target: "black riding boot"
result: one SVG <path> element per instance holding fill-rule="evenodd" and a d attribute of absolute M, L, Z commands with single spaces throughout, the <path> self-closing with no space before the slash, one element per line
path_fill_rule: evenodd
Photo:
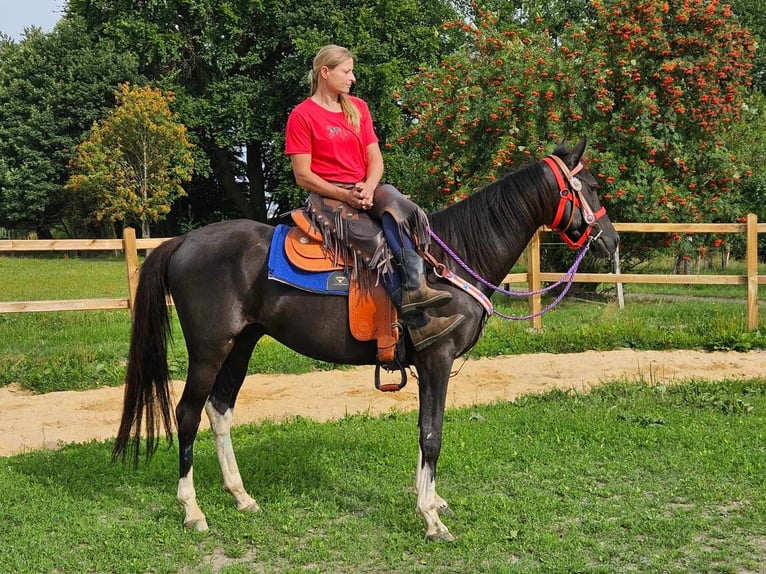
<path fill-rule="evenodd" d="M 451 294 L 445 291 L 439 291 L 428 286 L 425 273 L 425 266 L 423 260 L 413 249 L 404 248 L 393 254 L 402 285 L 402 291 L 400 311 L 403 316 L 418 313 L 428 308 L 441 306 L 447 304 L 452 298 Z"/>

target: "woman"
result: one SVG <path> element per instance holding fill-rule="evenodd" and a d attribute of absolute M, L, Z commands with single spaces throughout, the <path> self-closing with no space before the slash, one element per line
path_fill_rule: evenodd
<path fill-rule="evenodd" d="M 297 185 L 310 192 L 308 204 L 310 214 L 324 235 L 326 244 L 337 253 L 352 256 L 357 270 L 362 261 L 368 270 L 377 270 L 408 328 L 415 350 L 421 350 L 459 325 L 465 319 L 461 313 L 446 317 L 431 317 L 425 313 L 426 309 L 443 305 L 451 300 L 450 293 L 429 288 L 426 280 L 424 263 L 416 250 L 413 237 L 417 238 L 419 250 L 428 247 L 427 219 L 422 210 L 390 185 L 379 185 L 385 167 L 367 103 L 349 94 L 356 80 L 353 72 L 354 60 L 350 51 L 340 46 L 327 45 L 316 54 L 310 74 L 311 95 L 292 111 L 287 122 L 285 152 L 290 158 Z M 391 264 L 393 258 L 396 273 Z"/>

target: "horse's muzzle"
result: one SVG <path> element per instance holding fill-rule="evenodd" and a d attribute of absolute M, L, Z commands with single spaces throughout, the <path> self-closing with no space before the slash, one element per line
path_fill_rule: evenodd
<path fill-rule="evenodd" d="M 599 258 L 609 258 L 615 253 L 619 245 L 619 236 L 612 227 L 610 232 L 604 230 L 599 224 L 593 228 L 597 233 L 589 238 L 591 245 L 591 254 Z"/>

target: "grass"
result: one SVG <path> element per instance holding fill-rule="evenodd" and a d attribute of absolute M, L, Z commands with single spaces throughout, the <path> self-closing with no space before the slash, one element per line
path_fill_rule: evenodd
<path fill-rule="evenodd" d="M 3 542 L 0 546 L 0 572 L 189 572 L 234 574 L 248 572 L 429 572 L 738 573 L 761 572 L 766 561 L 766 451 L 766 385 L 763 380 L 711 382 L 689 381 L 673 386 L 616 382 L 583 393 L 558 391 L 505 403 L 447 411 L 438 487 L 455 514 L 443 519 L 458 539 L 450 545 L 424 542 L 424 523 L 415 515 L 413 479 L 416 456 L 416 413 L 396 413 L 382 417 L 351 416 L 333 424 L 301 420 L 240 426 L 233 431 L 243 477 L 263 509 L 260 514 L 240 515 L 222 488 L 211 436 L 207 431 L 198 439 L 195 472 L 198 497 L 212 528 L 206 535 L 182 531 L 182 512 L 175 502 L 176 460 L 174 449 L 162 449 L 153 463 L 134 472 L 109 463 L 110 442 L 70 446 L 58 452 L 34 452 L 0 460 Z"/>
<path fill-rule="evenodd" d="M 0 518 L 3 524 L 0 572 L 37 573 L 121 572 L 194 573 L 296 572 L 709 573 L 761 573 L 766 562 L 766 380 L 718 381 L 689 380 L 672 386 L 618 380 L 586 393 L 555 391 L 510 402 L 447 411 L 438 492 L 450 502 L 454 515 L 443 518 L 458 539 L 454 544 L 426 543 L 424 522 L 414 514 L 417 413 L 392 413 L 383 417 L 351 416 L 330 424 L 298 418 L 290 422 L 237 426 L 233 432 L 242 476 L 263 509 L 260 514 L 240 515 L 222 486 L 211 434 L 203 431 L 196 444 L 195 473 L 198 497 L 212 528 L 206 535 L 184 531 L 175 497 L 177 449 L 161 449 L 153 462 L 134 471 L 109 463 L 111 442 L 94 442 L 0 459 Z M 678 301 L 667 291 L 655 298 L 628 302 L 627 307 L 567 300 L 545 318 L 542 332 L 529 331 L 526 323 L 491 319 L 472 356 L 617 348 L 766 348 L 763 334 L 746 332 L 744 303 L 727 301 Z M 121 384 L 130 325 L 127 311 L 96 311 L 34 314 L 0 314 L 0 385 L 16 382 L 39 392 Z M 40 259 L 0 258 L 4 300 L 124 296 L 122 262 L 50 258 Z M 250 371 L 297 372 L 334 367 L 300 357 L 269 339 L 257 347 Z M 186 361 L 178 324 L 169 366 L 182 378 Z M 505 313 L 526 314 L 526 303 L 501 300 L 494 301 Z"/>
<path fill-rule="evenodd" d="M 746 350 L 766 347 L 766 331 L 747 332 L 744 302 L 730 299 L 678 301 L 669 293 L 653 292 L 653 298 L 629 299 L 625 309 L 619 309 L 615 303 L 587 303 L 568 298 L 543 318 L 543 331 L 529 331 L 527 321 L 511 322 L 491 317 L 482 337 L 469 356 L 476 357 L 541 352 L 575 352 L 590 349 L 604 350 L 626 347 L 641 349 L 686 349 L 693 348 Z M 37 393 L 122 384 L 130 330 L 130 317 L 126 310 L 79 312 L 0 314 L 0 386 L 16 383 Z M 124 270 L 121 260 L 109 259 L 50 257 L 44 258 L 0 257 L 0 271 L 4 275 L 2 300 L 124 296 Z M 337 367 L 299 355 L 266 337 L 257 347 L 250 364 L 250 373 L 298 373 Z M 180 329 L 174 316 L 174 340 L 169 359 L 171 374 L 177 378 L 185 378 L 186 354 Z M 503 312 L 521 316 L 528 312 L 525 300 L 506 301 L 503 297 L 494 297 L 495 305 Z M 681 287 L 695 295 L 709 294 L 708 286 Z M 727 286 L 729 295 L 736 297 L 740 286 Z M 630 285 L 625 290 L 633 293 L 640 286 Z"/>
<path fill-rule="evenodd" d="M 123 257 L 74 257 L 67 254 L 58 254 L 38 257 L 24 256 L 0 256 L 0 275 L 3 279 L 1 301 L 47 300 L 93 298 L 123 298 L 128 296 L 127 270 Z"/>

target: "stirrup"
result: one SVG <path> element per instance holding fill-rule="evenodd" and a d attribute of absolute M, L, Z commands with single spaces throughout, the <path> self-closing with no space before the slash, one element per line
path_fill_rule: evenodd
<path fill-rule="evenodd" d="M 393 362 L 384 364 L 378 362 L 376 363 L 374 379 L 375 384 L 375 388 L 383 392 L 395 392 L 401 390 L 407 383 L 407 374 L 404 367 L 395 355 Z M 381 383 L 380 376 L 381 367 L 385 368 L 387 371 L 392 372 L 398 368 L 400 375 L 400 381 L 397 383 Z"/>

